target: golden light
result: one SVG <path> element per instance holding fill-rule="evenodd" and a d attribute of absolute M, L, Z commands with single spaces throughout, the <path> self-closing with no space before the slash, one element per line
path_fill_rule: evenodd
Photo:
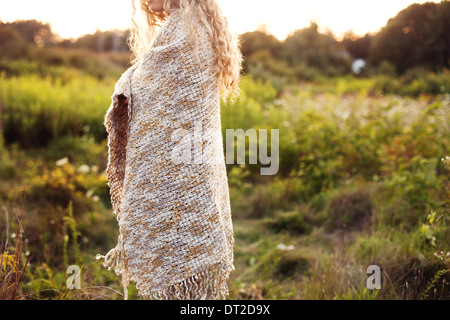
<path fill-rule="evenodd" d="M 273 1 L 265 0 L 219 0 L 232 30 L 241 33 L 254 30 L 263 24 L 267 25 L 267 30 L 281 40 L 294 30 L 308 26 L 311 20 L 317 22 L 322 31 L 329 29 L 339 38 L 347 31 L 353 30 L 355 34 L 362 35 L 368 32 L 375 32 L 385 25 L 389 18 L 393 17 L 402 9 L 415 2 L 423 3 L 427 1 L 395 0 L 362 1 L 358 0 L 316 0 L 312 1 L 284 0 Z M 132 9 L 130 0 L 89 0 L 67 1 L 43 0 L 38 1 L 24 0 L 0 2 L 0 20 L 5 21 L 13 21 L 19 19 L 35 19 L 45 22 L 50 22 L 54 32 L 65 38 L 75 37 L 100 30 L 123 29 L 130 27 Z"/>

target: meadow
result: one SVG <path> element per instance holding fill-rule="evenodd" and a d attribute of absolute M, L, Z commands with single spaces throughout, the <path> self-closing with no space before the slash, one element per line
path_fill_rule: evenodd
<path fill-rule="evenodd" d="M 241 97 L 234 103 L 222 103 L 222 127 L 225 139 L 225 129 L 279 129 L 280 170 L 275 176 L 260 176 L 261 164 L 227 164 L 235 238 L 235 269 L 229 281 L 230 299 L 428 299 L 448 299 L 450 275 L 450 231 L 449 227 L 450 171 L 450 77 L 449 71 L 440 73 L 424 72 L 408 79 L 383 75 L 367 77 L 343 76 L 318 78 L 313 81 L 292 81 L 280 83 L 279 79 L 245 75 L 241 85 Z M 112 212 L 105 173 L 107 150 L 103 118 L 108 107 L 115 81 L 120 72 L 100 76 L 71 67 L 53 67 L 42 70 L 35 64 L 23 61 L 10 64 L 0 74 L 0 224 L 0 299 L 122 299 L 121 278 L 103 268 L 94 260 L 97 253 L 104 254 L 116 244 L 118 233 L 117 221 Z M 367 267 L 377 265 L 381 270 L 381 289 L 367 289 Z M 66 284 L 70 264 L 81 267 L 81 289 L 69 289 Z M 139 299 L 132 283 L 129 288 L 130 299 Z"/>

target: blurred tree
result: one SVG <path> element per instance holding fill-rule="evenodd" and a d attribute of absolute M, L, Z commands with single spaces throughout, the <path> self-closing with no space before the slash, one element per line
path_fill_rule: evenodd
<path fill-rule="evenodd" d="M 129 31 L 98 31 L 93 34 L 88 34 L 83 36 L 79 38 L 73 42 L 65 42 L 66 46 L 77 48 L 81 48 L 88 49 L 93 51 L 102 52 L 109 51 L 120 52 L 124 52 L 129 50 L 127 39 L 129 35 Z"/>
<path fill-rule="evenodd" d="M 4 24 L 0 22 L 0 56 L 3 57 L 14 58 L 12 57 L 22 56 L 26 53 L 27 45 L 25 40 L 19 32 L 15 29 L 9 25 Z"/>
<path fill-rule="evenodd" d="M 450 4 L 447 0 L 440 3 L 434 3 L 414 4 L 399 12 L 396 17 L 390 19 L 385 27 L 377 34 L 372 43 L 369 54 L 369 60 L 372 65 L 377 65 L 383 61 L 387 61 L 395 65 L 396 69 L 401 73 L 413 67 L 422 66 L 429 68 L 436 71 L 445 67 L 449 69 L 450 27 Z"/>
<path fill-rule="evenodd" d="M 54 37 L 50 26 L 48 23 L 44 23 L 34 20 L 19 20 L 14 22 L 4 23 L 0 23 L 0 28 L 8 28 L 13 29 L 18 32 L 25 42 L 29 44 L 41 46 L 45 46 L 53 43 Z"/>
<path fill-rule="evenodd" d="M 368 33 L 362 37 L 359 37 L 354 34 L 353 31 L 349 31 L 344 35 L 344 39 L 341 42 L 343 46 L 350 54 L 354 59 L 362 59 L 366 60 L 368 58 L 370 46 L 373 39 L 374 35 Z"/>
<path fill-rule="evenodd" d="M 111 31 L 98 31 L 93 34 L 87 34 L 75 40 L 70 39 L 61 40 L 57 41 L 56 37 L 53 33 L 49 24 L 39 22 L 35 20 L 20 20 L 8 23 L 4 23 L 0 22 L 0 48 L 7 46 L 12 49 L 20 47 L 22 50 L 24 45 L 36 45 L 40 47 L 46 47 L 55 45 L 67 48 L 76 48 L 87 49 L 98 52 L 112 51 L 117 52 L 124 52 L 129 50 L 127 43 L 127 39 L 129 35 L 129 31 L 121 31 L 117 30 Z"/>
<path fill-rule="evenodd" d="M 440 8 L 436 15 L 437 24 L 437 28 L 439 31 L 438 36 L 438 40 L 441 47 L 441 57 L 443 65 L 448 69 L 450 69 L 450 9 L 450 1 L 442 1 L 440 4 Z"/>
<path fill-rule="evenodd" d="M 250 32 L 246 32 L 240 36 L 242 41 L 241 48 L 243 55 L 247 57 L 259 50 L 268 50 L 273 57 L 278 57 L 282 44 L 276 37 L 270 34 L 266 31 L 260 30 Z"/>
<path fill-rule="evenodd" d="M 318 70 L 326 74 L 330 75 L 338 73 L 346 73 L 351 71 L 351 65 L 348 53 L 338 42 L 331 33 L 323 34 L 318 32 L 318 25 L 312 21 L 310 26 L 306 28 L 297 30 L 290 34 L 284 42 L 282 53 L 283 57 L 287 59 L 291 66 L 304 65 Z"/>
<path fill-rule="evenodd" d="M 244 57 L 243 70 L 244 73 L 248 73 L 256 63 L 259 68 L 270 69 L 270 62 L 279 59 L 280 52 L 282 44 L 276 37 L 268 33 L 266 25 L 260 25 L 256 31 L 244 33 L 240 35 L 241 41 L 241 50 Z"/>

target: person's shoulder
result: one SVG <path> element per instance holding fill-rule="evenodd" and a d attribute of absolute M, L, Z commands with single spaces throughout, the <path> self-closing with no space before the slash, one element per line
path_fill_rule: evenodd
<path fill-rule="evenodd" d="M 115 85 L 115 89 L 112 97 L 117 96 L 122 94 L 126 96 L 127 98 L 129 95 L 129 84 L 131 73 L 136 69 L 137 65 L 137 63 L 136 63 L 130 67 L 124 72 L 122 74 L 119 78 Z"/>

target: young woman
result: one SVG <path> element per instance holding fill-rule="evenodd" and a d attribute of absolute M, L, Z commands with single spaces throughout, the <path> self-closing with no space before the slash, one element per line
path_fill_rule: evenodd
<path fill-rule="evenodd" d="M 227 280 L 233 268 L 233 233 L 220 118 L 220 99 L 239 95 L 239 83 L 242 61 L 238 37 L 230 32 L 216 0 L 140 0 L 140 6 L 145 18 L 145 24 L 135 23 L 130 38 L 130 46 L 133 56 L 133 64 L 117 82 L 110 107 L 105 117 L 105 126 L 108 133 L 108 160 L 107 175 L 113 209 L 118 221 L 120 233 L 117 246 L 106 255 L 104 265 L 122 276 L 126 300 L 129 281 L 135 281 L 140 296 L 155 299 L 224 299 L 228 293 Z"/>

